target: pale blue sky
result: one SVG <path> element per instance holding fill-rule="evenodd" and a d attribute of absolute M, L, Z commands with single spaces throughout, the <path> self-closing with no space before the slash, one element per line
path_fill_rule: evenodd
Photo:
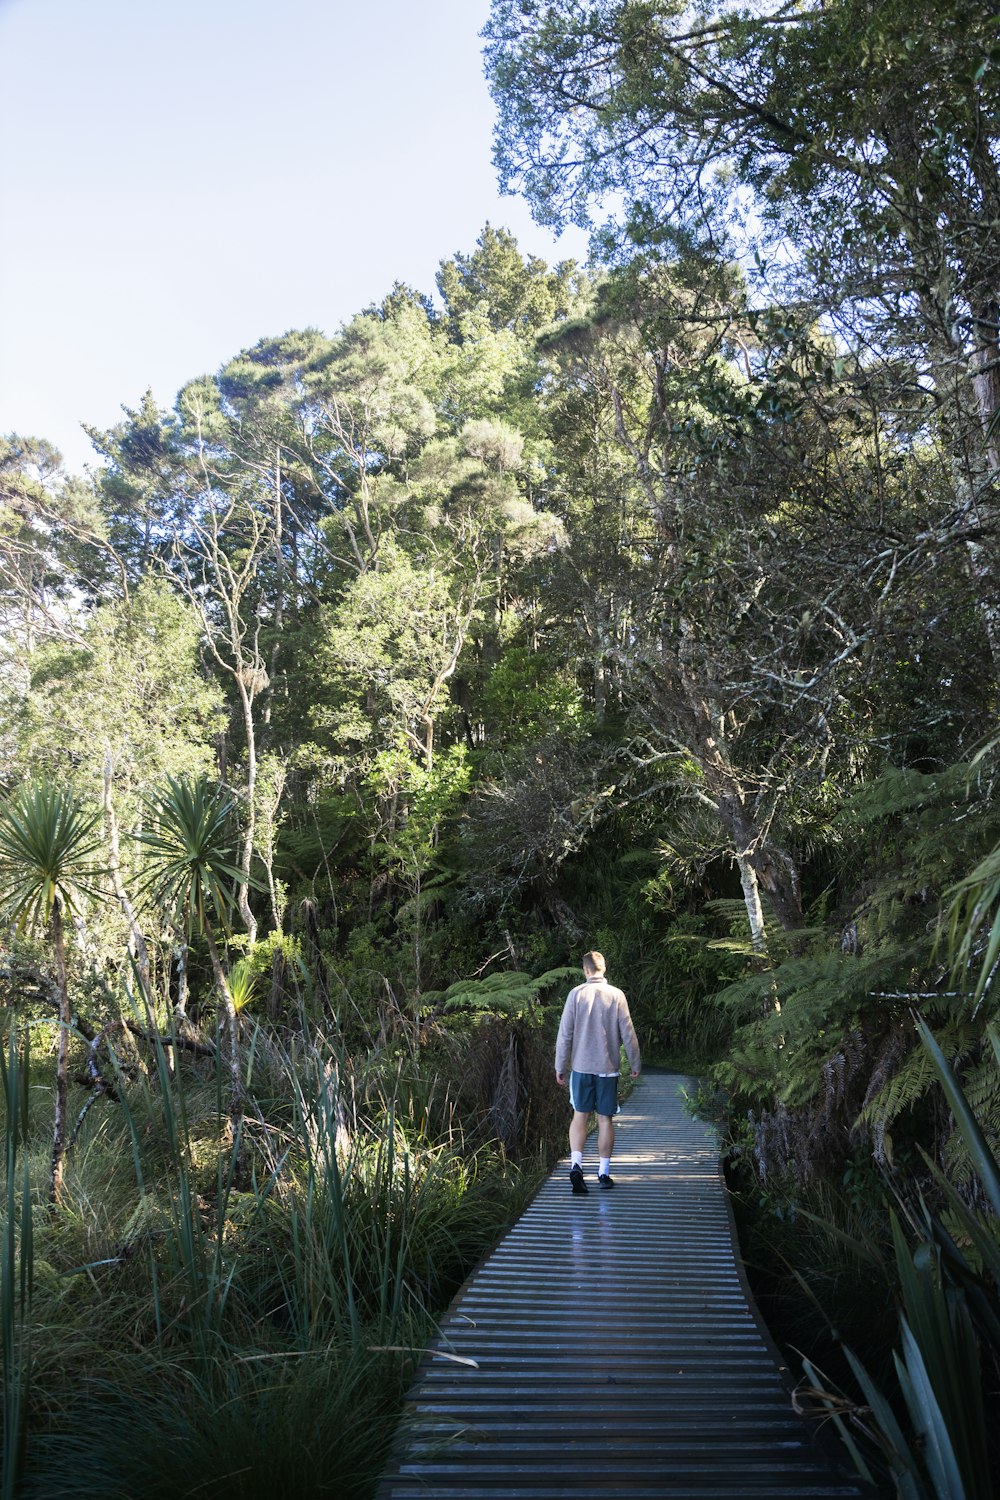
<path fill-rule="evenodd" d="M 510 227 L 524 249 L 550 260 L 586 255 L 584 236 L 572 231 L 557 242 L 533 224 L 521 200 L 498 197 L 490 157 L 493 110 L 482 74 L 479 33 L 489 11 L 486 0 L 0 0 L 0 142 L 6 225 L 0 240 L 0 429 L 46 437 L 61 449 L 71 469 L 94 457 L 80 421 L 108 427 L 150 387 L 161 405 L 170 405 L 181 383 L 218 366 L 260 337 L 311 324 L 329 333 L 400 279 L 432 294 L 437 263 L 457 250 L 470 251 L 485 221 Z"/>

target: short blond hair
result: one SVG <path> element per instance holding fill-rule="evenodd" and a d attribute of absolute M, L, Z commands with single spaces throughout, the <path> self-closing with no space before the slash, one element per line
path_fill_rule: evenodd
<path fill-rule="evenodd" d="M 606 962 L 603 954 L 595 950 L 584 953 L 582 965 L 586 973 L 595 976 L 603 976 L 606 969 Z"/>

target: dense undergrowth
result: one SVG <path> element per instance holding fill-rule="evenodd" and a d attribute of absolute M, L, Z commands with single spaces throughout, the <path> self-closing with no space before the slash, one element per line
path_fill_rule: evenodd
<path fill-rule="evenodd" d="M 884 1494 L 912 1500 L 991 1499 L 1000 1465 L 996 1396 L 1000 1378 L 1000 1156 L 985 1100 L 1000 1083 L 1000 1034 L 988 1023 L 981 1044 L 950 1064 L 931 1028 L 914 1008 L 909 1019 L 915 1055 L 928 1066 L 920 1107 L 895 1115 L 893 1144 L 858 1113 L 803 1106 L 781 1110 L 761 1129 L 760 1111 L 740 1111 L 725 1093 L 705 1091 L 697 1104 L 721 1124 L 727 1144 L 727 1171 L 745 1262 L 761 1310 L 797 1379 L 796 1402 L 803 1412 L 836 1429 L 860 1475 Z"/>
<path fill-rule="evenodd" d="M 5 1497 L 278 1497 L 370 1495 L 382 1466 L 402 1397 L 438 1315 L 468 1272 L 525 1203 L 547 1158 L 542 1120 L 508 1153 L 489 1120 L 499 1089 L 473 1100 L 470 1079 L 496 1049 L 515 1046 L 525 1059 L 541 1046 L 541 1030 L 503 1028 L 488 1017 L 432 1067 L 416 1042 L 350 1058 L 314 1028 L 291 1037 L 257 1027 L 243 1034 L 248 1081 L 244 1113 L 233 1127 L 217 1067 L 159 1045 L 151 1057 L 112 1056 L 107 1073 L 115 1094 L 91 1110 L 71 1152 L 59 1213 L 44 1212 L 46 1164 L 51 1145 L 51 1069 L 34 1034 L 29 1073 L 27 1033 L 11 1024 L 5 1065 L 8 1174 L 4 1290 Z"/>

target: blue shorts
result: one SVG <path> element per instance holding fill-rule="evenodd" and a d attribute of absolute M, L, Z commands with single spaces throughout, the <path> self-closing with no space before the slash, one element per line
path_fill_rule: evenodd
<path fill-rule="evenodd" d="M 618 1095 L 618 1075 L 604 1076 L 596 1074 L 571 1071 L 569 1086 L 570 1100 L 573 1110 L 589 1114 L 593 1112 L 610 1118 L 619 1112 Z"/>

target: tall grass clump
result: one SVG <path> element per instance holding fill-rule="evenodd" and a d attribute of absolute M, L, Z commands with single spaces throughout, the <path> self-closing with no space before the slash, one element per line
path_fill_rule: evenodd
<path fill-rule="evenodd" d="M 495 1144 L 468 1146 L 452 1109 L 413 1110 L 411 1081 L 391 1056 L 348 1057 L 322 1033 L 290 1036 L 243 1027 L 244 1112 L 235 1123 L 229 1109 L 229 1058 L 170 1057 L 170 1040 L 158 1041 L 145 1071 L 112 1057 L 113 1096 L 89 1115 L 68 1164 L 64 1210 L 35 1227 L 46 1271 L 35 1297 L 35 1384 L 18 1497 L 58 1497 L 223 1497 L 245 1500 L 372 1495 L 407 1386 L 436 1319 L 461 1281 L 521 1206 L 530 1184 Z M 24 1422 L 13 1384 L 13 1420 Z M 447 1133 L 435 1133 L 434 1118 L 448 1119 Z"/>
<path fill-rule="evenodd" d="M 24 1461 L 28 1403 L 31 1385 L 31 1311 L 33 1284 L 33 1255 L 31 1185 L 26 1151 L 20 1173 L 18 1155 L 27 1140 L 28 1120 L 29 1053 L 13 1025 L 8 1030 L 8 1054 L 6 1059 L 0 1046 L 0 1068 L 5 1109 L 4 1123 L 5 1167 L 4 1221 L 0 1241 L 0 1353 L 2 1357 L 2 1452 L 0 1456 L 0 1496 L 5 1500 L 15 1498 Z"/>

